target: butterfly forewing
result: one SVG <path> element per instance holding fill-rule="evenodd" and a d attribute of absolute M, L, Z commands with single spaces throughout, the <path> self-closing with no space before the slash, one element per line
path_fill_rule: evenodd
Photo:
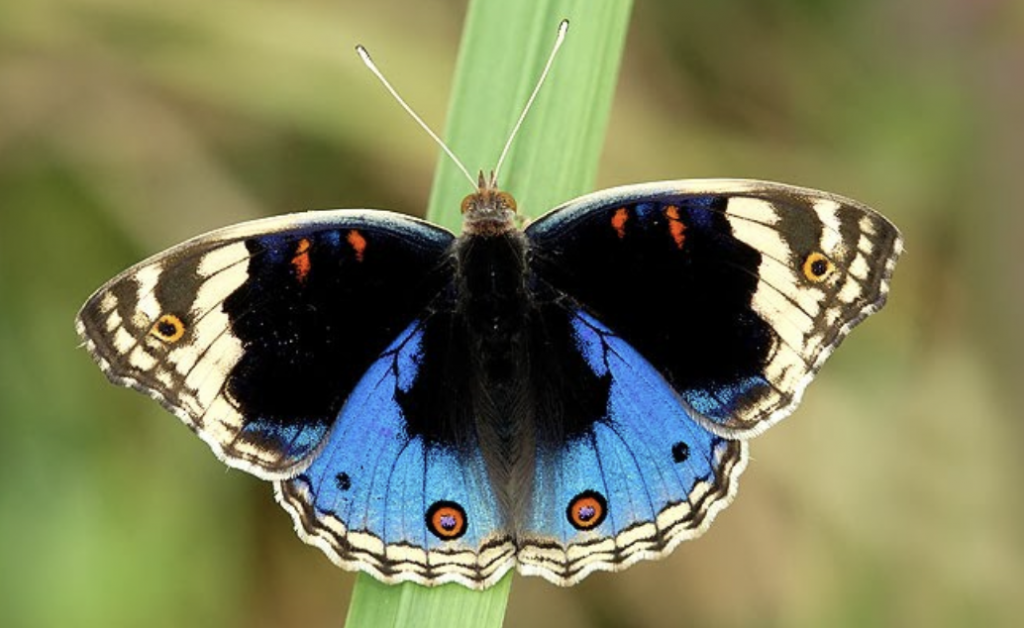
<path fill-rule="evenodd" d="M 314 212 L 245 223 L 193 239 L 134 266 L 100 288 L 81 309 L 76 325 L 94 358 L 112 381 L 138 389 L 160 401 L 207 441 L 216 454 L 228 463 L 266 478 L 284 477 L 318 447 L 361 374 L 451 279 L 445 253 L 454 237 L 449 232 L 420 221 L 387 212 L 345 211 Z"/>
<path fill-rule="evenodd" d="M 891 274 L 902 247 L 898 231 L 886 219 L 857 202 L 827 193 L 767 182 L 735 180 L 697 180 L 646 184 L 612 189 L 577 199 L 545 215 L 525 230 L 532 244 L 532 268 L 539 278 L 565 294 L 632 345 L 664 375 L 689 407 L 698 412 L 715 432 L 736 437 L 754 435 L 791 412 L 809 380 L 850 329 L 884 303 Z"/>

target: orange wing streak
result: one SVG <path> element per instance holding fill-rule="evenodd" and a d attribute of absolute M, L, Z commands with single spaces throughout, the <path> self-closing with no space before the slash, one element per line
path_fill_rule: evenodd
<path fill-rule="evenodd" d="M 351 230 L 347 236 L 347 241 L 354 250 L 357 262 L 362 262 L 364 258 L 364 253 L 366 248 L 367 242 L 364 236 L 356 230 Z"/>
<path fill-rule="evenodd" d="M 625 230 L 625 226 L 628 219 L 628 211 L 624 206 L 616 210 L 611 220 L 611 224 L 620 239 L 624 238 L 626 234 Z"/>
<path fill-rule="evenodd" d="M 291 261 L 296 273 L 297 278 L 300 283 L 304 283 L 311 268 L 311 263 L 308 252 L 311 246 L 309 239 L 302 238 L 298 243 L 295 254 Z"/>
<path fill-rule="evenodd" d="M 685 241 L 685 232 L 687 227 L 680 218 L 678 207 L 670 205 L 666 207 L 665 214 L 669 221 L 669 230 L 672 237 L 676 244 L 677 248 L 682 249 Z"/>

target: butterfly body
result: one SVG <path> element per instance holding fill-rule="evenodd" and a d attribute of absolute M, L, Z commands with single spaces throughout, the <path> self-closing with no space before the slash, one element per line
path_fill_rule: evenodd
<path fill-rule="evenodd" d="M 902 241 L 892 224 L 861 204 L 830 194 L 772 183 L 734 180 L 675 181 L 616 188 L 571 201 L 519 230 L 512 197 L 481 178 L 480 189 L 463 203 L 463 235 L 393 213 L 352 210 L 301 214 L 236 226 L 192 240 L 129 269 L 98 290 L 79 313 L 78 330 L 108 378 L 148 393 L 181 417 L 225 462 L 274 482 L 278 500 L 293 517 L 299 534 L 343 567 L 364 570 L 383 580 L 488 587 L 512 567 L 566 586 L 597 570 L 618 570 L 644 558 L 661 557 L 683 540 L 700 535 L 731 499 L 746 461 L 747 440 L 790 413 L 819 366 L 854 325 L 883 304 Z"/>

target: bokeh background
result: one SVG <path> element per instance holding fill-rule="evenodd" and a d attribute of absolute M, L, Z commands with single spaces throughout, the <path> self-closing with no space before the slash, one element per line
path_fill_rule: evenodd
<path fill-rule="evenodd" d="M 1024 348 L 1024 3 L 996 0 L 743 0 L 684 2 L 636 3 L 598 186 L 667 178 L 718 176 L 765 178 L 837 191 L 877 207 L 903 229 L 907 245 L 886 310 L 864 324 L 826 366 L 795 416 L 756 440 L 738 499 L 704 538 L 680 547 L 669 559 L 590 579 L 568 591 L 520 577 L 513 586 L 506 626 L 1010 626 L 1024 621 L 1024 390 L 1020 357 Z M 426 120 L 443 120 L 465 5 L 461 0 L 220 1 L 11 0 L 0 5 L 0 626 L 322 626 L 342 624 L 353 579 L 297 540 L 265 483 L 223 467 L 191 433 L 146 397 L 107 385 L 73 334 L 72 316 L 91 291 L 122 268 L 187 237 L 235 221 L 305 208 L 383 207 L 421 214 L 438 151 L 387 98 L 351 52 L 353 42 L 368 43 Z"/>

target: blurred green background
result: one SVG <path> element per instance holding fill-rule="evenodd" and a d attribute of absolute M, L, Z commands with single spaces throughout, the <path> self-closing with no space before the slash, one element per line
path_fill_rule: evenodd
<path fill-rule="evenodd" d="M 560 590 L 534 578 L 515 580 L 506 626 L 715 626 L 1018 625 L 1024 618 L 1024 386 L 1024 280 L 1024 3 L 995 0 L 736 0 L 700 2 L 637 2 L 598 186 L 660 179 L 720 176 L 770 179 L 836 191 L 875 206 L 903 229 L 907 245 L 886 310 L 863 325 L 823 371 L 794 417 L 754 441 L 739 497 L 703 539 L 683 545 L 669 558 Z M 0 626 L 340 626 L 354 578 L 297 540 L 266 484 L 225 467 L 178 421 L 140 394 L 109 386 L 78 343 L 71 321 L 90 292 L 126 266 L 189 236 L 240 220 L 306 208 L 381 207 L 421 215 L 438 151 L 387 97 L 351 51 L 353 43 L 366 43 L 404 94 L 429 122 L 443 119 L 465 4 L 454 0 L 139 2 L 127 0 L 0 2 L 0 542 Z"/>

